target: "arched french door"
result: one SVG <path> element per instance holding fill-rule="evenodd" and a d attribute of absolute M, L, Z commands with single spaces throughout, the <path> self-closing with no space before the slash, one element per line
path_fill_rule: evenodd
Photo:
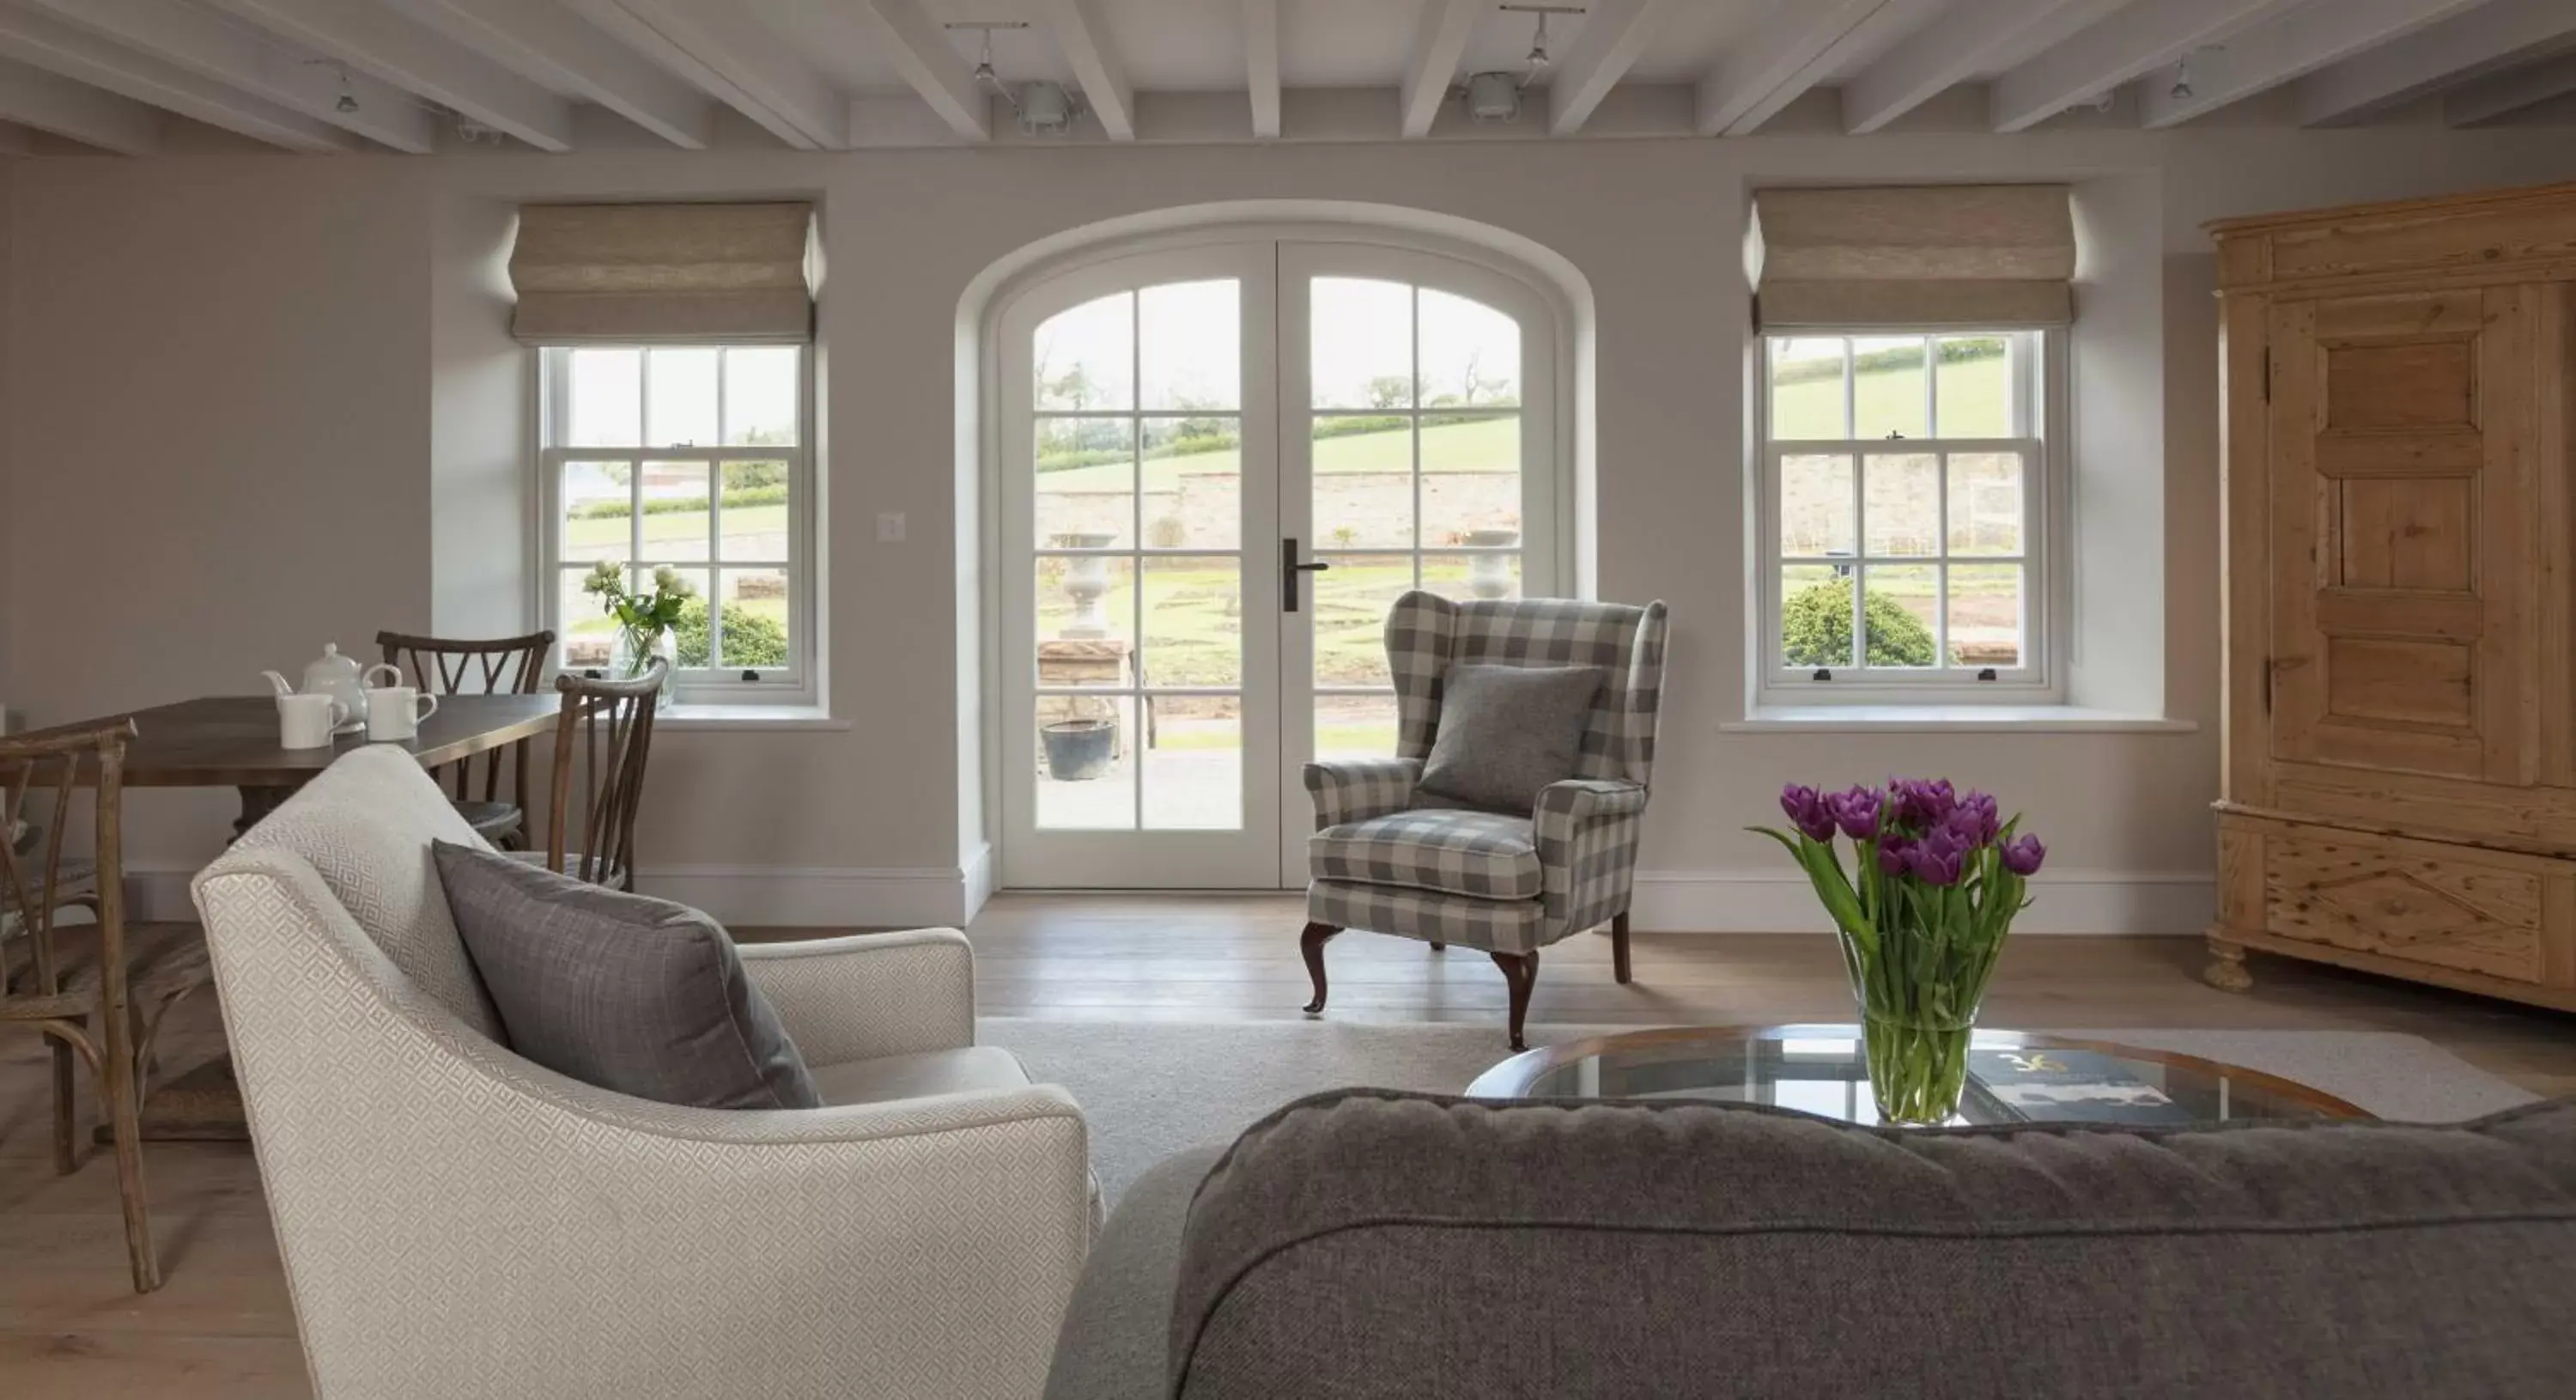
<path fill-rule="evenodd" d="M 1302 883 L 1310 811 L 1297 771 L 1313 755 L 1392 754 L 1397 716 L 1381 643 L 1387 606 L 1413 586 L 1462 597 L 1551 594 L 1560 570 L 1556 334 L 1545 299 L 1518 278 L 1466 259 L 1365 242 L 1246 239 L 1170 247 L 1066 269 L 1011 299 L 999 319 L 1002 883 L 1007 887 L 1274 888 Z"/>

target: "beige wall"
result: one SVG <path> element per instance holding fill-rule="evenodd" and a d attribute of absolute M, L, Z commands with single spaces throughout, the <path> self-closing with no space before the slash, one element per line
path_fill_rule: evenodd
<path fill-rule="evenodd" d="M 490 260 L 511 205 L 524 198 L 802 194 L 822 203 L 829 279 L 822 302 L 832 708 L 847 730 L 672 734 L 658 748 L 644 848 L 669 885 L 738 917 L 918 919 L 952 903 L 987 816 L 959 776 L 976 770 L 974 490 L 959 478 L 959 297 L 997 259 L 1064 230 L 1174 205 L 1289 197 L 1414 207 L 1487 224 L 1552 248 L 1588 280 L 1597 316 L 1599 591 L 1674 605 L 1673 663 L 1640 907 L 1650 921 L 1705 926 L 1805 922 L 1795 890 L 1741 827 L 1770 816 L 1777 785 L 1933 770 L 1999 791 L 2053 840 L 2056 922 L 2072 927 L 2182 926 L 2206 908 L 2217 743 L 2215 325 L 2198 222 L 2254 210 L 2576 176 L 2564 132 L 2095 133 L 1527 144 L 1026 149 L 803 155 L 774 152 L 329 160 L 266 157 L 22 162 L 10 260 L 14 581 L 4 615 L 22 703 L 42 721 L 252 683 L 259 668 L 297 665 L 329 638 L 352 646 L 383 625 L 505 621 L 522 561 L 526 374 L 499 334 Z M 1787 735 L 1721 733 L 1743 711 L 1743 340 L 1749 305 L 1737 254 L 1748 189 L 1773 180 L 2065 178 L 2120 192 L 2120 279 L 2096 299 L 2126 318 L 2120 379 L 2145 412 L 2085 466 L 2124 472 L 2165 519 L 2161 617 L 2166 708 L 2197 733 L 2094 735 Z M 135 864 L 183 867 L 215 848 L 223 804 L 155 795 L 137 804 Z M 873 521 L 886 510 L 909 516 L 909 543 L 877 544 Z"/>

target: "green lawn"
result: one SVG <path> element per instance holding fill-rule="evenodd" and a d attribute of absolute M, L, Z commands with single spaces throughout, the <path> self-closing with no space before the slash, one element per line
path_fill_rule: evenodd
<path fill-rule="evenodd" d="M 1942 365 L 1938 371 L 1943 436 L 2009 436 L 2008 362 L 2000 357 Z M 1883 437 L 1892 427 L 1917 438 L 1929 431 L 1923 420 L 1923 378 L 1920 370 L 1861 372 L 1852 383 L 1860 437 Z M 1785 439 L 1834 439 L 1846 436 L 1841 417 L 1843 386 L 1839 377 L 1783 384 L 1774 388 L 1771 408 L 1773 436 Z"/>
<path fill-rule="evenodd" d="M 655 545 L 688 541 L 702 547 L 709 531 L 706 511 L 647 514 L 643 523 L 647 557 L 668 557 L 677 551 L 655 549 Z M 568 522 L 566 544 L 569 549 L 612 549 L 622 559 L 629 537 L 630 515 L 575 519 Z M 783 534 L 788 530 L 788 507 L 782 504 L 729 508 L 726 513 L 726 535 Z"/>
<path fill-rule="evenodd" d="M 1520 431 L 1517 416 L 1429 426 L 1422 431 L 1423 467 L 1428 473 L 1514 471 L 1519 467 Z M 1320 473 L 1403 472 L 1412 468 L 1411 434 L 1403 430 L 1322 438 L 1314 443 L 1315 469 Z M 1229 450 L 1149 459 L 1143 465 L 1147 490 L 1170 489 L 1183 474 L 1234 473 L 1241 469 L 1239 450 Z M 1048 490 L 1124 490 L 1131 469 L 1122 463 L 1106 464 L 1041 473 L 1039 479 Z"/>

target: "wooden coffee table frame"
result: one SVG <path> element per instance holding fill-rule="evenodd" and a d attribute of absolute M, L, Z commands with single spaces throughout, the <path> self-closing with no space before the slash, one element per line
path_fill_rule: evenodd
<path fill-rule="evenodd" d="M 1681 1052 L 1691 1049 L 1800 1038 L 1860 1038 L 1861 1028 L 1853 1024 L 1795 1023 L 1782 1025 L 1676 1027 L 1603 1036 L 1539 1047 L 1508 1058 L 1479 1075 L 1465 1091 L 1468 1096 L 1494 1098 L 1557 1097 L 1534 1094 L 1533 1089 L 1544 1077 L 1583 1059 L 1666 1049 Z M 1997 1048 L 2086 1050 L 2128 1060 L 2151 1063 L 2227 1081 L 2337 1119 L 2369 1119 L 2374 1116 L 2344 1100 L 2295 1081 L 2219 1061 L 2112 1041 L 2070 1038 L 1981 1028 L 1975 1035 L 2008 1042 Z M 1665 1058 L 1689 1058 L 1678 1052 Z"/>

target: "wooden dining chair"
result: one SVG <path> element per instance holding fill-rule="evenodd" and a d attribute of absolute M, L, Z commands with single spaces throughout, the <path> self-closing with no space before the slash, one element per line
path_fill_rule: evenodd
<path fill-rule="evenodd" d="M 90 1067 L 97 1082 L 114 1147 L 135 1292 L 153 1292 L 162 1282 L 150 1227 L 141 1155 L 140 1119 L 155 1039 L 172 1005 L 213 978 L 205 943 L 192 926 L 156 929 L 147 937 L 128 936 L 121 887 L 121 800 L 125 747 L 136 731 L 130 718 L 0 739 L 0 830 L 20 831 L 30 792 L 50 791 L 50 812 L 36 859 L 23 859 L 15 841 L 0 842 L 0 1015 L 0 1026 L 24 1026 L 50 1041 L 53 1054 L 53 1157 L 58 1174 L 79 1167 L 75 1056 Z M 87 782 L 95 787 L 94 857 L 76 862 L 63 854 L 74 789 Z M 89 912 L 95 933 L 75 940 L 56 921 L 62 910 L 74 908 Z"/>
<path fill-rule="evenodd" d="M 381 631 L 377 638 L 386 663 L 404 672 L 422 692 L 442 696 L 458 694 L 535 694 L 556 634 L 545 630 L 523 636 L 477 640 L 432 637 Z M 513 847 L 525 839 L 530 741 L 524 740 L 449 764 L 436 776 L 451 787 L 453 806 L 478 833 L 497 846 Z M 501 781 L 505 767 L 510 775 L 506 790 Z"/>
<path fill-rule="evenodd" d="M 644 674 L 624 681 L 558 674 L 554 684 L 562 699 L 553 753 L 552 807 L 544 858 L 549 869 L 593 883 L 632 891 L 634 834 L 661 688 L 668 663 L 657 659 Z M 571 818 L 581 818 L 576 846 Z"/>

